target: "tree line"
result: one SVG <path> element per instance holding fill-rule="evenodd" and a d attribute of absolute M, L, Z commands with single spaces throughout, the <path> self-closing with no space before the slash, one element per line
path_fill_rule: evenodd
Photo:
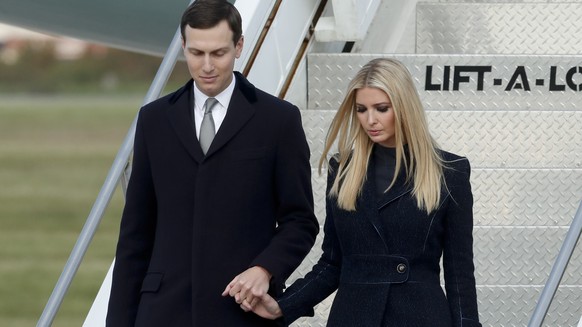
<path fill-rule="evenodd" d="M 59 59 L 56 54 L 54 42 L 47 42 L 27 41 L 19 48 L 17 59 L 9 62 L 0 60 L 0 93 L 50 94 L 73 93 L 123 93 L 146 92 L 161 62 L 161 58 L 143 54 L 134 53 L 122 50 L 101 47 L 99 51 L 94 51 L 96 47 L 88 47 L 77 59 Z M 178 62 L 174 71 L 168 82 L 168 87 L 181 84 L 190 77 L 184 62 Z"/>

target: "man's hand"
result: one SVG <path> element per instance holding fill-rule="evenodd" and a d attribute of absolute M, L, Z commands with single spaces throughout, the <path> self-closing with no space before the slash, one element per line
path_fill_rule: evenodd
<path fill-rule="evenodd" d="M 269 288 L 269 282 L 272 275 L 265 269 L 259 266 L 255 266 L 248 269 L 235 277 L 226 287 L 221 296 L 229 296 L 234 297 L 236 303 L 240 304 L 243 309 L 246 307 L 249 312 L 257 303 L 261 301 L 262 297 L 266 295 Z"/>

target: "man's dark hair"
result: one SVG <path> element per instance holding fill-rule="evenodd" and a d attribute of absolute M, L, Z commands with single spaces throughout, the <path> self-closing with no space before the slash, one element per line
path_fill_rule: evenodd
<path fill-rule="evenodd" d="M 186 41 L 185 31 L 186 25 L 196 29 L 208 29 L 217 26 L 221 21 L 226 20 L 233 34 L 233 43 L 236 45 L 242 34 L 242 20 L 240 14 L 234 5 L 225 0 L 197 0 L 188 7 L 182 15 L 180 28 L 183 40 Z"/>

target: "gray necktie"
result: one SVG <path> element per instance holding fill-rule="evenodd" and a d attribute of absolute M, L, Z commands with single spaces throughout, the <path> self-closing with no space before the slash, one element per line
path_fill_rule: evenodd
<path fill-rule="evenodd" d="M 211 112 L 213 108 L 218 102 L 215 98 L 208 98 L 204 105 L 204 117 L 201 124 L 199 140 L 203 153 L 206 154 L 210 146 L 215 135 L 215 129 L 213 117 Z"/>

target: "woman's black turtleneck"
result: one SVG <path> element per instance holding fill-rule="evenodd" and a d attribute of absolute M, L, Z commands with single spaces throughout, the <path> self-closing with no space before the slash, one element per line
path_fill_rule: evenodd
<path fill-rule="evenodd" d="M 377 195 L 380 195 L 384 193 L 390 184 L 394 176 L 395 167 L 396 161 L 396 148 L 389 148 L 378 144 L 374 144 L 373 148 L 372 157 L 373 162 L 374 160 L 376 189 Z"/>

